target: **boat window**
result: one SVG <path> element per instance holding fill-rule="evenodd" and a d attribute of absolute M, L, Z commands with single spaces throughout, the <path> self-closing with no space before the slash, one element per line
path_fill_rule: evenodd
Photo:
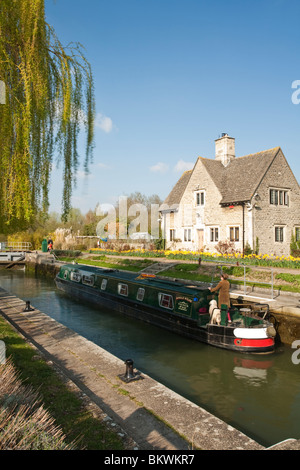
<path fill-rule="evenodd" d="M 82 283 L 86 285 L 93 286 L 94 284 L 94 278 L 91 276 L 83 275 L 82 279 Z"/>
<path fill-rule="evenodd" d="M 128 286 L 127 284 L 119 283 L 118 286 L 118 293 L 123 296 L 128 296 Z"/>
<path fill-rule="evenodd" d="M 68 271 L 66 269 L 64 272 L 63 278 L 64 276 L 64 279 L 67 279 L 68 275 Z"/>
<path fill-rule="evenodd" d="M 71 272 L 70 278 L 71 280 L 76 282 L 80 282 L 81 278 L 81 275 L 80 274 L 75 272 Z"/>
<path fill-rule="evenodd" d="M 160 293 L 158 294 L 159 304 L 160 306 L 165 308 L 172 309 L 174 308 L 173 299 L 174 298 L 170 295 L 162 293 Z"/>
<path fill-rule="evenodd" d="M 105 290 L 107 285 L 107 279 L 102 279 L 101 286 L 101 290 Z"/>
<path fill-rule="evenodd" d="M 138 288 L 137 294 L 136 298 L 138 299 L 136 300 L 143 301 L 145 292 L 145 289 L 143 288 Z"/>

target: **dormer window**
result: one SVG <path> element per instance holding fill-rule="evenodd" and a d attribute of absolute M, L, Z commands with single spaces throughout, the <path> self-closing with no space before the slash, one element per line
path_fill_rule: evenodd
<path fill-rule="evenodd" d="M 204 206 L 205 202 L 205 191 L 197 191 L 195 194 L 195 198 L 196 206 Z"/>

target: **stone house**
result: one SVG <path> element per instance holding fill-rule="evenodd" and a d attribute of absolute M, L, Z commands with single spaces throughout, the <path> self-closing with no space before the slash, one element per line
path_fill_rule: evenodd
<path fill-rule="evenodd" d="M 235 139 L 223 133 L 221 138 L 215 140 L 215 159 L 210 159 L 199 157 L 192 170 L 184 172 L 169 194 L 160 208 L 162 226 L 167 248 L 215 252 L 217 243 L 224 241 L 230 241 L 236 251 L 243 253 L 246 247 L 263 254 L 269 254 L 289 256 L 292 233 L 300 240 L 300 190 L 299 185 L 280 147 L 278 147 L 237 158 L 235 154 Z"/>

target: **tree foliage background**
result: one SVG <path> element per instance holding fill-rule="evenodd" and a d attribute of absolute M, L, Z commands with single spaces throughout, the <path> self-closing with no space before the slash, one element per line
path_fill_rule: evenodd
<path fill-rule="evenodd" d="M 63 48 L 52 27 L 45 20 L 44 0 L 0 0 L 0 78 L 5 84 L 5 104 L 0 104 L 0 232 L 5 233 L 26 228 L 32 224 L 37 216 L 40 218 L 46 215 L 49 207 L 49 186 L 51 170 L 55 153 L 63 165 L 62 213 L 65 220 L 70 209 L 70 201 L 77 167 L 80 159 L 78 153 L 78 135 L 81 127 L 85 125 L 86 135 L 86 150 L 84 162 L 86 170 L 92 157 L 93 141 L 93 127 L 95 112 L 93 80 L 91 68 L 83 53 L 82 46 L 75 43 Z"/>

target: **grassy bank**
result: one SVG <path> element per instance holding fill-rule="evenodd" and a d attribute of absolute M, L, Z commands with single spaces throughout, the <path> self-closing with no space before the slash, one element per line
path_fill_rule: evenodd
<path fill-rule="evenodd" d="M 218 282 L 220 279 L 221 267 L 216 267 L 204 266 L 198 267 L 197 265 L 185 264 L 179 264 L 170 269 L 162 272 L 161 271 L 160 276 L 163 276 L 203 282 Z M 300 293 L 300 275 L 287 273 L 275 273 L 273 280 L 273 287 L 278 290 L 289 292 L 296 292 Z M 267 288 L 271 289 L 271 272 L 247 268 L 246 269 L 247 286 L 253 286 Z M 226 266 L 222 268 L 223 272 L 227 272 L 231 284 L 242 285 L 244 284 L 244 268 L 239 266 L 234 266 L 228 267 Z"/>
<path fill-rule="evenodd" d="M 61 257 L 57 258 L 61 261 L 70 262 L 76 261 L 79 264 L 85 264 L 102 267 L 108 268 L 121 269 L 130 271 L 137 272 L 144 269 L 153 264 L 153 261 L 149 259 L 141 259 L 141 260 L 121 258 L 119 259 L 112 259 L 104 255 L 97 256 L 91 256 L 87 258 L 73 257 Z"/>
<path fill-rule="evenodd" d="M 114 432 L 109 430 L 104 422 L 99 419 L 94 417 L 91 411 L 86 407 L 82 398 L 76 393 L 70 390 L 56 371 L 38 354 L 36 350 L 29 345 L 0 315 L 0 339 L 5 342 L 6 348 L 6 357 L 9 357 L 19 374 L 23 384 L 28 385 L 37 390 L 44 406 L 55 420 L 55 424 L 60 427 L 65 436 L 65 442 L 70 444 L 76 441 L 76 449 L 97 450 L 106 450 L 110 449 L 123 450 L 124 446 L 120 437 Z M 0 395 L 0 413 L 3 406 Z"/>
<path fill-rule="evenodd" d="M 187 263 L 181 262 L 167 270 L 159 273 L 160 276 L 184 279 L 194 281 L 206 282 L 210 283 L 219 281 L 221 269 L 221 265 L 210 263 L 202 264 L 200 267 L 196 261 L 193 263 Z M 134 272 L 139 272 L 147 267 L 156 263 L 155 259 L 131 259 L 101 254 L 97 256 L 93 255 L 83 258 L 60 258 L 62 261 L 71 262 L 75 260 L 79 264 L 85 264 L 102 267 L 133 271 Z M 274 274 L 273 283 L 273 288 L 283 291 L 300 293 L 300 276 L 296 270 L 294 274 L 282 272 L 278 272 Z M 259 265 L 245 268 L 246 272 L 247 285 L 267 288 L 271 288 L 271 271 L 264 269 Z M 222 266 L 223 271 L 228 273 L 231 284 L 244 285 L 244 266 L 231 265 L 233 266 Z"/>

